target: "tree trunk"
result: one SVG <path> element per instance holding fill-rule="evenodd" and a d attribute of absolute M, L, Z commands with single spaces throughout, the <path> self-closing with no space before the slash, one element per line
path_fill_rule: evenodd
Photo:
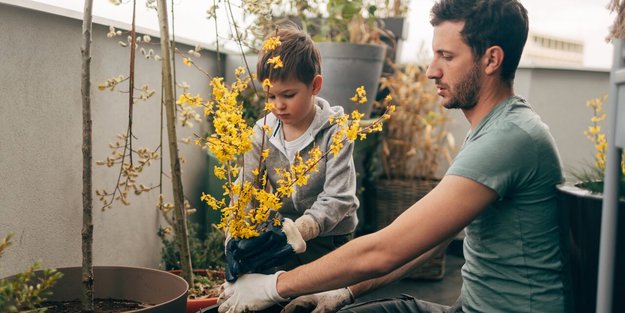
<path fill-rule="evenodd" d="M 178 155 L 178 151 L 176 129 L 176 123 L 174 99 L 172 69 L 171 64 L 172 60 L 171 49 L 169 38 L 169 30 L 166 0 L 157 0 L 157 7 L 161 40 L 162 68 L 162 81 L 164 96 L 170 157 L 171 174 L 174 202 L 174 224 L 175 240 L 180 252 L 180 259 L 182 271 L 182 277 L 192 286 L 193 282 L 191 260 L 189 250 L 186 213 L 184 206 L 184 198 L 181 174 L 180 161 Z"/>
<path fill-rule="evenodd" d="M 82 112 L 83 122 L 82 140 L 83 166 L 82 176 L 83 184 L 82 198 L 83 206 L 82 245 L 82 281 L 83 285 L 82 312 L 86 313 L 90 313 L 94 311 L 93 296 L 94 292 L 93 285 L 92 249 L 93 237 L 92 210 L 93 207 L 92 196 L 92 122 L 91 118 L 90 73 L 91 56 L 90 52 L 92 29 L 92 8 L 93 0 L 85 0 L 82 30 L 83 41 L 81 49 L 82 60 L 81 79 Z"/>

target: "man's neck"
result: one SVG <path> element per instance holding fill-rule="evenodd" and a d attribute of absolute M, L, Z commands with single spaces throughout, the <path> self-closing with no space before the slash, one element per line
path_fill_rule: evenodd
<path fill-rule="evenodd" d="M 512 87 L 499 81 L 499 84 L 485 84 L 481 90 L 481 93 L 477 103 L 472 109 L 463 109 L 463 113 L 470 124 L 471 129 L 474 129 L 500 102 L 514 95 Z"/>

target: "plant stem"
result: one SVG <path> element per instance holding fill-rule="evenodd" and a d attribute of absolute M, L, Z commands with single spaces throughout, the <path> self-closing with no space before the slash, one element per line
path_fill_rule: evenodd
<path fill-rule="evenodd" d="M 93 209 L 92 192 L 92 133 L 90 81 L 91 47 L 92 21 L 92 12 L 93 0 L 85 0 L 82 29 L 83 41 L 81 49 L 82 60 L 81 71 L 81 82 L 83 137 L 82 140 L 83 168 L 82 172 L 83 188 L 82 194 L 83 210 L 82 241 L 82 282 L 83 286 L 82 305 L 82 313 L 92 313 L 94 305 L 93 300 L 94 291 L 93 284 L 93 267 L 92 263 L 93 228 L 92 213 Z"/>
<path fill-rule="evenodd" d="M 180 252 L 180 259 L 182 271 L 182 276 L 192 287 L 193 281 L 192 270 L 188 239 L 187 222 L 184 204 L 183 186 L 182 185 L 180 160 L 178 154 L 177 137 L 175 123 L 175 108 L 174 103 L 172 70 L 170 54 L 171 50 L 169 38 L 169 31 L 166 0 L 157 0 L 157 7 L 161 40 L 162 66 L 162 81 L 164 92 L 164 97 L 169 145 L 171 174 L 174 203 L 174 213 L 175 219 L 174 223 L 175 239 Z"/>

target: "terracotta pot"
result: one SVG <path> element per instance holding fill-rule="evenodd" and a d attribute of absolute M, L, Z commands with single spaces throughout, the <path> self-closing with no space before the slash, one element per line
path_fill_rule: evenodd
<path fill-rule="evenodd" d="M 218 297 L 211 297 L 209 298 L 187 298 L 186 313 L 195 313 L 205 308 L 211 307 L 215 307 L 218 299 Z M 202 269 L 193 269 L 194 275 L 209 276 L 218 277 L 223 280 L 225 280 L 225 275 L 224 271 L 220 270 Z M 168 272 L 170 272 L 179 276 L 182 270 L 172 270 Z"/>
<path fill-rule="evenodd" d="M 94 271 L 95 298 L 123 299 L 153 305 L 150 307 L 126 312 L 174 313 L 183 313 L 186 303 L 188 284 L 180 277 L 164 271 L 146 268 L 115 266 L 95 266 Z M 53 295 L 47 299 L 53 301 L 65 301 L 80 300 L 82 296 L 82 267 L 68 267 L 56 269 L 64 275 L 51 289 Z M 42 270 L 35 273 L 41 274 Z"/>
<path fill-rule="evenodd" d="M 216 305 L 218 298 L 216 297 L 214 298 L 202 298 L 192 299 L 188 298 L 187 300 L 186 313 L 195 313 L 205 308 L 216 306 Z"/>

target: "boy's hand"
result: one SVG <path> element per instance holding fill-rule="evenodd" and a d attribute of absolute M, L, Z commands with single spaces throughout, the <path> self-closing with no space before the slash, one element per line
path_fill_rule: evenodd
<path fill-rule="evenodd" d="M 316 221 L 311 215 L 304 215 L 295 220 L 295 224 L 302 237 L 304 241 L 308 241 L 319 236 L 320 230 L 319 224 Z"/>
<path fill-rule="evenodd" d="M 303 253 L 306 249 L 306 244 L 295 224 L 292 220 L 285 218 L 281 227 L 275 227 L 270 225 L 268 229 L 258 237 L 247 239 L 235 239 L 229 240 L 226 246 L 226 259 L 227 263 L 226 274 L 226 280 L 229 282 L 235 282 L 239 274 L 254 272 L 259 272 L 281 264 L 290 256 L 296 253 Z"/>

